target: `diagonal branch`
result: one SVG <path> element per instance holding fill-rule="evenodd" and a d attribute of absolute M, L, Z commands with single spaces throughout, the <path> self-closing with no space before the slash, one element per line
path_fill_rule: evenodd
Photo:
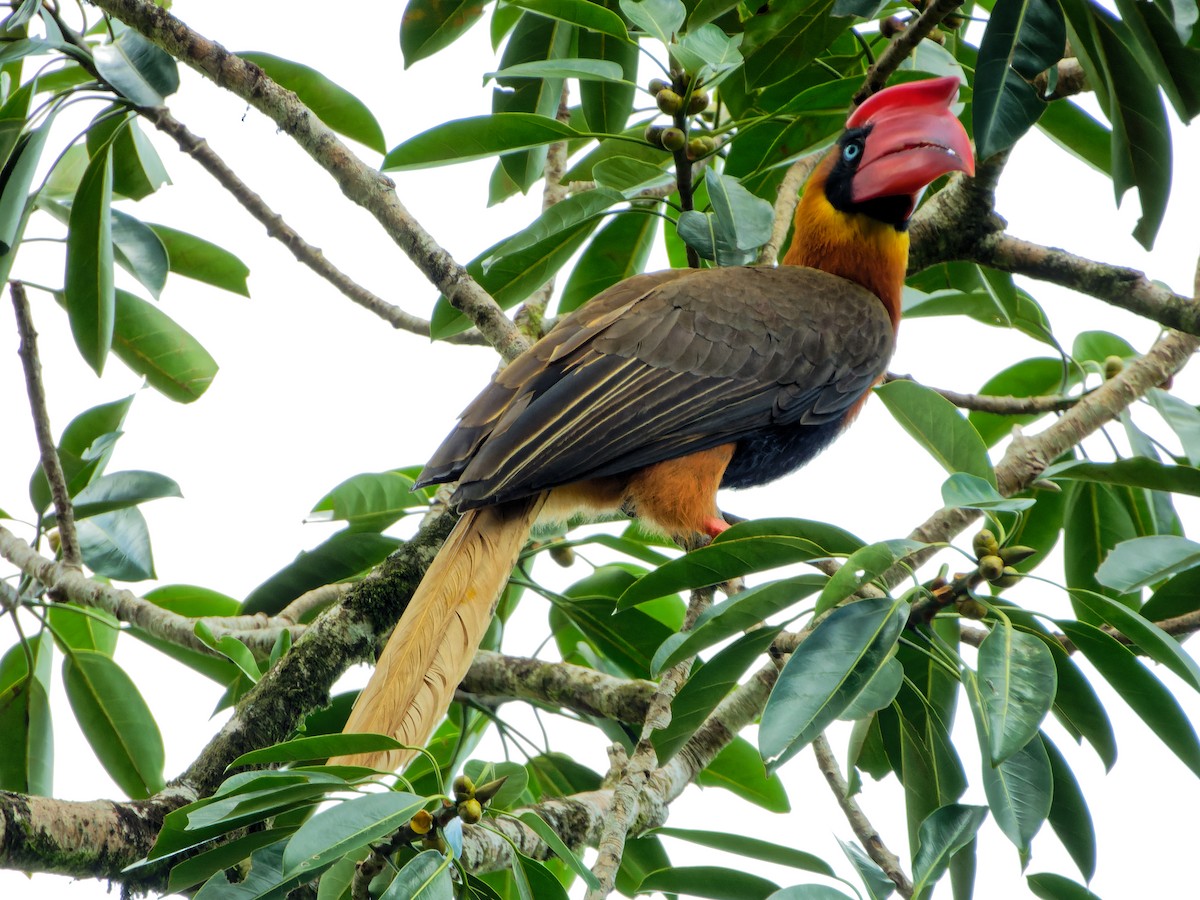
<path fill-rule="evenodd" d="M 853 105 L 857 106 L 886 85 L 887 80 L 925 37 L 952 12 L 962 5 L 963 0 L 932 0 L 917 18 L 908 22 L 906 27 L 894 37 L 869 70 L 863 85 L 854 95 Z"/>
<path fill-rule="evenodd" d="M 77 573 L 83 563 L 75 527 L 74 512 L 69 491 L 50 427 L 35 331 L 24 285 L 18 281 L 12 281 L 10 287 L 20 342 L 18 354 L 22 362 L 36 437 L 41 457 L 41 465 L 49 484 L 54 504 L 64 564 Z"/>
<path fill-rule="evenodd" d="M 493 299 L 446 250 L 441 247 L 398 199 L 393 182 L 359 159 L 295 94 L 282 88 L 257 67 L 195 31 L 150 0 L 97 0 L 96 6 L 125 23 L 158 46 L 268 116 L 334 178 L 346 197 L 371 213 L 400 248 L 453 305 L 473 320 L 489 343 L 506 359 L 511 359 L 528 347 L 528 342 Z"/>
<path fill-rule="evenodd" d="M 356 282 L 327 259 L 319 248 L 312 246 L 297 232 L 233 171 L 205 140 L 192 132 L 164 107 L 139 109 L 140 113 L 176 142 L 181 151 L 191 157 L 231 194 L 250 215 L 266 227 L 268 236 L 281 242 L 298 261 L 326 280 L 349 299 L 381 318 L 396 328 L 426 337 L 430 336 L 430 323 L 383 299 Z M 447 337 L 450 343 L 481 344 L 484 340 L 476 330 Z"/>

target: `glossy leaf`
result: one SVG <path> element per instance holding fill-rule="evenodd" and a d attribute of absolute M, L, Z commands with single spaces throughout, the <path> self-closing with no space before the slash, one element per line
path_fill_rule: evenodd
<path fill-rule="evenodd" d="M 620 0 L 620 10 L 638 29 L 655 38 L 664 45 L 670 45 L 673 37 L 683 26 L 687 13 L 685 6 L 680 0 Z"/>
<path fill-rule="evenodd" d="M 1097 579 L 1097 572 L 1102 562 L 1119 543 L 1137 538 L 1137 532 L 1129 510 L 1117 490 L 1106 485 L 1082 482 L 1069 486 L 1064 523 L 1064 566 L 1068 587 L 1102 592 L 1131 605 L 1137 602 L 1137 596 L 1103 586 Z"/>
<path fill-rule="evenodd" d="M 644 270 L 657 232 L 659 220 L 654 216 L 636 212 L 616 214 L 603 225 L 583 251 L 567 279 L 558 307 L 559 314 L 569 313 L 604 290 Z"/>
<path fill-rule="evenodd" d="M 114 41 L 100 45 L 93 50 L 93 62 L 98 73 L 122 95 L 138 106 L 153 107 L 164 105 L 166 98 L 179 88 L 178 68 L 174 58 L 136 31 L 131 28 L 122 31 Z"/>
<path fill-rule="evenodd" d="M 847 858 L 856 869 L 866 888 L 869 900 L 887 900 L 895 890 L 896 886 L 879 865 L 855 842 L 846 842 L 839 839 L 838 842 Z"/>
<path fill-rule="evenodd" d="M 1086 880 L 1090 881 L 1094 876 L 1097 862 L 1097 851 L 1096 836 L 1091 815 L 1082 791 L 1066 760 L 1050 739 L 1044 733 L 1041 737 L 1049 758 L 1053 779 L 1053 796 L 1048 822 Z"/>
<path fill-rule="evenodd" d="M 415 136 L 387 153 L 381 168 L 385 171 L 403 171 L 462 162 L 547 144 L 559 140 L 581 137 L 573 128 L 556 120 L 535 114 L 514 112 L 459 119 L 444 123 Z"/>
<path fill-rule="evenodd" d="M 1027 884 L 1031 893 L 1042 900 L 1101 900 L 1098 896 L 1083 886 L 1078 884 L 1063 876 L 1053 873 L 1038 873 L 1027 876 Z"/>
<path fill-rule="evenodd" d="M 473 758 L 464 765 L 463 772 L 477 784 L 484 784 L 502 778 L 506 779 L 504 784 L 494 796 L 491 802 L 497 808 L 503 809 L 517 805 L 524 798 L 529 779 L 528 773 L 522 764 L 510 761 L 491 762 Z"/>
<path fill-rule="evenodd" d="M 84 519 L 77 523 L 77 535 L 84 564 L 97 574 L 123 581 L 140 581 L 156 577 L 153 564 L 148 526 L 142 513 L 135 506 L 104 513 Z"/>
<path fill-rule="evenodd" d="M 669 667 L 721 641 L 752 629 L 773 615 L 800 602 L 820 589 L 828 579 L 822 574 L 808 574 L 756 586 L 737 593 L 705 609 L 689 631 L 671 635 L 660 647 L 654 656 L 652 674 L 656 676 Z"/>
<path fill-rule="evenodd" d="M 713 261 L 719 266 L 736 266 L 750 264 L 754 255 L 752 251 L 739 249 L 736 245 L 738 238 L 732 227 L 713 212 L 699 212 L 695 210 L 687 210 L 679 214 L 676 229 L 679 239 L 704 259 Z"/>
<path fill-rule="evenodd" d="M 937 809 L 922 822 L 919 829 L 919 842 L 913 863 L 913 896 L 920 896 L 921 892 L 936 883 L 946 871 L 951 857 L 974 839 L 988 812 L 986 807 L 954 804 Z"/>
<path fill-rule="evenodd" d="M 904 677 L 904 667 L 897 659 L 891 658 L 886 661 L 839 716 L 842 720 L 851 721 L 863 718 L 890 705 L 895 699 L 902 685 Z"/>
<path fill-rule="evenodd" d="M 766 87 L 777 83 L 795 74 L 825 50 L 841 32 L 847 29 L 853 20 L 849 17 L 833 16 L 834 0 L 791 0 L 770 5 L 766 13 L 754 16 L 746 24 L 742 53 L 745 57 L 746 82 L 751 87 Z"/>
<path fill-rule="evenodd" d="M 1181 465 L 1166 465 L 1145 457 L 1133 457 L 1110 463 L 1096 463 L 1084 460 L 1076 460 L 1054 465 L 1047 470 L 1044 477 L 1055 479 L 1097 482 L 1200 496 L 1200 469 Z"/>
<path fill-rule="evenodd" d="M 238 54 L 243 60 L 258 66 L 275 82 L 293 93 L 329 128 L 381 154 L 387 150 L 384 137 L 378 122 L 368 108 L 351 93 L 333 82 L 318 71 L 305 65 L 262 52 L 243 52 Z"/>
<path fill-rule="evenodd" d="M 1100 629 L 1082 622 L 1060 622 L 1059 627 L 1126 702 L 1193 773 L 1200 775 L 1200 745 L 1193 727 L 1176 699 L 1157 677 L 1138 661 L 1132 652 Z"/>
<path fill-rule="evenodd" d="M 164 166 L 153 145 L 142 130 L 133 114 L 113 115 L 120 108 L 115 104 L 95 118 L 86 135 L 87 152 L 93 156 L 100 150 L 105 142 L 112 142 L 114 164 L 113 193 L 136 200 L 142 199 L 170 181 Z"/>
<path fill-rule="evenodd" d="M 70 494 L 75 495 L 91 480 L 103 473 L 134 397 L 131 395 L 122 399 L 94 407 L 74 417 L 63 431 L 57 449 Z M 37 512 L 44 512 L 50 507 L 51 499 L 49 486 L 39 464 L 31 479 L 29 495 L 31 503 Z"/>
<path fill-rule="evenodd" d="M 66 306 L 73 336 L 81 354 L 97 374 L 101 374 L 112 342 L 115 320 L 115 290 L 113 278 L 113 238 L 110 206 L 112 182 L 112 157 L 110 148 L 99 154 L 89 163 L 71 208 L 68 230 L 65 287 Z"/>
<path fill-rule="evenodd" d="M 186 330 L 157 307 L 128 292 L 118 289 L 115 293 L 115 317 L 112 350 L 131 370 L 144 377 L 151 386 L 172 400 L 182 403 L 191 403 L 206 392 L 220 367 L 204 347 Z"/>
<path fill-rule="evenodd" d="M 94 651 L 109 657 L 113 656 L 120 631 L 120 622 L 106 610 L 83 607 L 71 602 L 60 602 L 49 608 L 48 619 L 57 645 L 67 648 Z"/>
<path fill-rule="evenodd" d="M 435 850 L 431 849 L 420 852 L 404 865 L 381 896 L 379 900 L 452 900 L 454 892 L 450 874 L 450 858 Z"/>
<path fill-rule="evenodd" d="M 272 828 L 250 833 L 183 860 L 171 868 L 167 888 L 170 893 L 178 893 L 208 879 L 216 873 L 233 867 L 252 856 L 258 849 L 278 843 L 282 846 L 283 841 L 296 831 L 294 827 Z"/>
<path fill-rule="evenodd" d="M 76 650 L 64 659 L 63 670 L 64 682 L 72 710 L 89 744 L 109 775 L 130 798 L 139 799 L 148 797 L 164 787 L 164 751 L 161 736 L 153 716 L 133 681 L 124 670 L 105 654 L 86 650 Z"/>
<path fill-rule="evenodd" d="M 284 896 L 300 884 L 304 876 L 287 877 L 283 870 L 281 861 L 286 841 L 280 841 L 253 853 L 250 860 L 246 877 L 232 880 L 226 871 L 217 872 L 193 896 L 193 900 L 264 900 L 269 897 Z"/>
<path fill-rule="evenodd" d="M 907 621 L 908 604 L 880 598 L 859 601 L 837 609 L 821 622 L 791 656 L 781 672 L 763 711 L 759 733 L 759 748 L 770 769 L 776 768 L 810 742 L 847 707 L 886 661 Z"/>
<path fill-rule="evenodd" d="M 753 250 L 765 243 L 771 236 L 774 213 L 771 204 L 753 195 L 734 178 L 718 173 L 714 167 L 708 167 L 705 171 L 705 182 L 712 208 L 724 231 L 733 236 L 734 246 L 740 250 Z"/>
<path fill-rule="evenodd" d="M 627 30 L 620 17 L 609 9 L 588 0 L 509 0 L 512 5 L 589 30 L 623 40 L 628 40 Z"/>
<path fill-rule="evenodd" d="M 1002 495 L 987 481 L 977 476 L 959 472 L 951 475 L 942 485 L 942 497 L 946 508 L 961 508 L 997 512 L 1015 512 L 1025 510 L 1035 505 L 1035 500 L 1031 498 L 1007 498 Z"/>
<path fill-rule="evenodd" d="M 151 228 L 162 242 L 167 251 L 170 271 L 189 278 L 248 297 L 247 277 L 250 269 L 234 254 L 202 238 L 163 225 L 151 224 Z"/>
<path fill-rule="evenodd" d="M 388 791 L 358 796 L 321 811 L 304 823 L 288 843 L 283 856 L 283 868 L 289 875 L 314 871 L 344 854 L 378 839 L 407 824 L 415 812 L 426 804 L 424 798 L 406 792 Z"/>
<path fill-rule="evenodd" d="M 790 802 L 781 780 L 777 774 L 768 774 L 757 750 L 745 739 L 736 736 L 696 777 L 695 783 L 702 787 L 720 787 L 770 812 L 783 813 L 791 810 Z"/>
<path fill-rule="evenodd" d="M 816 610 L 819 614 L 836 606 L 861 588 L 911 555 L 930 546 L 924 542 L 908 539 L 895 539 L 879 542 L 855 550 L 829 579 L 817 601 Z"/>
<path fill-rule="evenodd" d="M 990 741 L 989 750 L 992 766 L 997 765 L 1010 757 L 1035 737 L 1053 702 L 1057 689 L 1057 675 L 1052 654 L 1043 641 L 1036 636 L 1017 630 L 1002 620 L 997 622 L 980 646 L 978 658 L 979 688 Z"/>
<path fill-rule="evenodd" d="M 433 55 L 451 44 L 481 18 L 487 3 L 480 0 L 408 0 L 401 20 L 400 33 L 400 45 L 406 69 L 417 61 Z"/>
<path fill-rule="evenodd" d="M 950 473 L 963 472 L 977 476 L 995 486 L 995 474 L 983 441 L 971 425 L 948 400 L 930 389 L 911 381 L 898 380 L 881 386 L 875 390 L 900 425 L 919 443 Z"/>
<path fill-rule="evenodd" d="M 829 886 L 821 884 L 804 884 L 783 888 L 769 895 L 768 900 L 850 900 L 846 894 Z"/>
<path fill-rule="evenodd" d="M 51 711 L 47 685 L 37 677 L 28 677 L 28 669 L 24 670 L 17 678 L 12 679 L 0 692 L 0 728 L 5 737 L 0 743 L 0 789 L 48 797 L 53 796 L 54 746 Z M 25 665 L 25 648 L 17 644 L 5 655 L 5 662 L 18 653 L 22 669 Z"/>
<path fill-rule="evenodd" d="M 716 831 L 689 829 L 674 827 L 658 827 L 647 833 L 652 835 L 676 838 L 700 846 L 732 853 L 742 857 L 794 868 L 831 877 L 835 875 L 833 868 L 826 862 L 815 855 L 783 845 L 751 837 L 732 831 Z"/>
<path fill-rule="evenodd" d="M 413 509 L 423 507 L 428 500 L 428 491 L 413 491 L 413 478 L 402 472 L 394 470 L 378 473 L 364 473 L 350 477 L 334 488 L 314 506 L 310 516 L 315 520 L 327 518 L 345 521 L 354 531 L 382 531 Z"/>
<path fill-rule="evenodd" d="M 764 627 L 747 633 L 734 641 L 693 672 L 687 682 L 680 688 L 671 704 L 671 720 L 667 726 L 655 731 L 652 737 L 659 765 L 663 765 L 674 756 L 738 682 L 752 664 L 767 650 L 781 629 Z"/>
<path fill-rule="evenodd" d="M 1047 104 L 1037 124 L 1039 129 L 1060 147 L 1109 179 L 1112 175 L 1111 130 L 1071 101 L 1064 99 Z"/>
<path fill-rule="evenodd" d="M 401 545 L 400 540 L 369 532 L 342 531 L 335 534 L 311 550 L 301 552 L 296 559 L 249 593 L 244 602 L 243 613 L 265 612 L 272 615 L 282 609 L 292 600 L 311 589 L 349 578 L 377 564 Z"/>
<path fill-rule="evenodd" d="M 1117 759 L 1117 746 L 1111 723 L 1104 707 L 1091 684 L 1064 649 L 1056 649 L 1050 644 L 1054 656 L 1058 680 L 1058 691 L 1055 699 L 1054 714 L 1078 742 L 1084 738 L 1090 743 L 1104 764 L 1106 771 L 1111 770 Z"/>
<path fill-rule="evenodd" d="M 151 500 L 169 497 L 183 497 L 178 485 L 174 480 L 158 473 L 139 471 L 123 471 L 98 477 L 76 494 L 73 500 L 75 518 L 80 519 L 137 505 Z M 44 518 L 48 522 L 55 521 L 54 513 L 50 513 Z"/>
<path fill-rule="evenodd" d="M 983 764 L 983 784 L 989 807 L 998 826 L 1020 852 L 1023 860 L 1028 857 L 1032 840 L 1048 817 L 1052 801 L 1053 783 L 1048 756 L 1040 740 L 1034 739 L 995 767 Z"/>
<path fill-rule="evenodd" d="M 1162 580 L 1181 571 L 1200 565 L 1200 544 L 1177 535 L 1152 535 L 1128 540 L 1118 543 L 1105 558 L 1096 572 L 1096 578 L 1102 584 L 1122 592 L 1129 592 Z"/>
<path fill-rule="evenodd" d="M 1064 366 L 1060 359 L 1039 357 L 1024 360 L 999 372 L 985 383 L 977 392 L 982 395 L 1027 397 L 1053 395 L 1061 392 L 1078 381 L 1078 376 L 1073 369 Z M 1040 414 L 1029 414 L 1013 416 L 973 411 L 967 417 L 989 448 L 1009 434 L 1014 425 L 1023 425 L 1040 418 Z"/>
<path fill-rule="evenodd" d="M 1169 392 L 1155 388 L 1146 393 L 1146 398 L 1163 419 L 1175 433 L 1181 443 L 1185 457 L 1193 467 L 1200 465 L 1200 411 L 1189 403 Z"/>
<path fill-rule="evenodd" d="M 579 55 L 595 60 L 602 60 L 619 66 L 621 81 L 581 81 L 579 86 L 581 110 L 590 131 L 611 134 L 620 133 L 625 127 L 634 105 L 639 56 L 637 43 L 625 37 L 584 29 L 578 33 Z M 615 4 L 610 1 L 604 5 L 611 9 Z"/>
<path fill-rule="evenodd" d="M 1186 570 L 1172 577 L 1154 592 L 1141 609 L 1141 614 L 1152 622 L 1191 612 L 1200 607 L 1200 568 Z"/>
<path fill-rule="evenodd" d="M 624 199 L 621 193 L 604 187 L 597 187 L 596 189 L 572 195 L 546 209 L 528 226 L 501 244 L 483 262 L 485 272 L 506 255 L 524 250 L 548 238 L 577 228 L 580 224 L 596 217 Z"/>
<path fill-rule="evenodd" d="M 262 674 L 258 663 L 247 646 L 229 634 L 218 638 L 207 621 L 200 620 L 195 623 L 194 634 L 209 648 L 223 655 L 234 663 L 251 684 L 257 683 Z"/>
<path fill-rule="evenodd" d="M 639 893 L 657 891 L 667 894 L 682 894 L 714 900 L 764 900 L 779 889 L 778 885 L 766 879 L 748 872 L 714 866 L 673 866 L 673 867 L 648 874 L 639 887 Z"/>
<path fill-rule="evenodd" d="M 144 599 L 162 608 L 186 617 L 215 616 L 231 616 L 240 613 L 240 603 L 232 597 L 210 589 L 191 585 L 178 584 L 159 586 L 143 594 Z"/>

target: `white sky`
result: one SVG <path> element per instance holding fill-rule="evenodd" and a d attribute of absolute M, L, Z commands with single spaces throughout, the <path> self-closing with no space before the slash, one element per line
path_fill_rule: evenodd
<path fill-rule="evenodd" d="M 109 471 L 150 468 L 177 479 L 186 498 L 146 506 L 161 583 L 196 583 L 240 597 L 334 529 L 301 521 L 323 493 L 352 474 L 423 462 L 495 365 L 489 350 L 440 347 L 381 323 L 302 268 L 192 162 L 154 134 L 175 185 L 126 210 L 144 219 L 193 231 L 238 253 L 251 266 L 251 300 L 171 278 L 161 306 L 200 339 L 223 367 L 209 392 L 193 406 L 177 406 L 148 389 L 139 392 Z M 490 89 L 480 88 L 480 74 L 494 67 L 485 25 L 477 26 L 451 53 L 403 70 L 397 40 L 401 4 L 359 4 L 351 17 L 312 2 L 245 4 L 178 0 L 172 10 L 186 22 L 233 50 L 262 50 L 312 65 L 362 99 L 380 119 L 389 147 L 442 120 L 489 111 Z M 308 240 L 368 288 L 411 311 L 426 316 L 436 294 L 368 216 L 345 201 L 329 178 L 268 121 L 228 94 L 184 71 L 184 87 L 169 106 Z M 1108 777 L 1091 749 L 1077 749 L 1053 722 L 1047 727 L 1084 784 L 1099 835 L 1100 865 L 1093 887 L 1101 897 L 1177 895 L 1187 875 L 1178 856 L 1178 829 L 1200 801 L 1197 780 L 1098 682 L 1117 730 L 1121 759 Z M 1197 252 L 1193 207 L 1200 193 L 1195 168 L 1177 165 L 1174 198 L 1155 253 L 1145 254 L 1128 235 L 1137 216 L 1135 195 L 1116 213 L 1109 184 L 1035 134 L 1015 151 L 997 203 L 1015 235 L 1140 268 L 1187 295 Z M 940 505 L 941 469 L 909 440 L 876 401 L 835 449 L 784 483 L 725 498 L 724 507 L 741 515 L 795 515 L 836 522 L 868 540 L 902 536 Z M 672 807 L 672 826 L 735 829 L 817 853 L 850 877 L 834 838 L 853 839 L 806 750 L 784 770 L 795 811 L 782 818 L 730 800 L 723 791 L 692 791 Z M 396 176 L 398 196 L 431 233 L 462 262 L 536 213 L 536 196 L 483 211 L 490 161 Z M 912 321 L 904 326 L 893 368 L 933 385 L 971 391 L 1010 362 L 1045 352 L 1030 339 L 967 322 Z M 220 724 L 196 712 L 212 709 L 222 689 L 123 637 L 117 659 L 135 676 L 165 735 L 168 778 L 182 771 Z M 140 381 L 113 358 L 98 380 L 74 350 L 64 315 L 45 294 L 32 295 L 55 435 L 81 410 L 138 391 Z M 0 448 L 0 508 L 27 515 L 27 483 L 38 454 L 28 421 L 10 306 L 0 302 L 0 334 L 11 335 L 0 359 L 0 397 L 7 424 Z M 1066 347 L 1076 332 L 1097 327 L 1117 332 L 1144 351 L 1158 332 L 1153 325 L 1091 299 L 1032 285 Z M 55 794 L 71 800 L 121 796 L 86 748 L 57 687 Z M 985 900 L 1024 893 L 1016 855 L 990 819 L 983 827 L 976 896 Z M 0 871 L 0 896 L 79 899 L 106 896 L 104 885 Z M 892 848 L 907 859 L 902 794 L 892 782 L 868 785 L 861 802 Z M 1079 876 L 1047 826 L 1035 842 L 1031 870 Z M 545 631 L 545 608 L 528 598 L 508 649 L 528 653 Z M 964 712 L 956 738 L 971 784 L 963 802 L 983 803 L 973 734 Z M 61 270 L 56 248 L 45 248 L 45 264 L 23 249 L 15 275 L 57 284 Z M 571 754 L 599 771 L 606 767 L 602 737 L 570 726 Z M 669 847 L 677 864 L 742 864 L 673 841 Z M 1014 592 L 1014 598 L 1053 612 L 1066 608 L 1061 594 L 1045 587 Z M 1197 135 L 1177 129 L 1176 160 L 1200 159 Z M 754 869 L 784 885 L 807 881 L 805 874 L 754 864 Z M 1200 399 L 1194 375 L 1185 372 L 1176 391 L 1192 403 Z M 1182 688 L 1177 695 L 1194 720 L 1200 717 L 1200 699 Z M 833 731 L 833 745 L 843 759 L 847 730 Z M 0 644 L 9 644 L 12 628 L 5 620 Z M 1181 509 L 1194 522 L 1195 505 Z M 1173 688 L 1173 675 L 1155 670 Z"/>

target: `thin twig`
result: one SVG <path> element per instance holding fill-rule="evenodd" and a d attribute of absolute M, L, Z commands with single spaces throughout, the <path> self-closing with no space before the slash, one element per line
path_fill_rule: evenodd
<path fill-rule="evenodd" d="M 1002 415 L 1030 415 L 1064 411 L 1079 402 L 1082 396 L 1045 395 L 1024 397 L 1020 396 L 975 394 L 959 393 L 945 388 L 930 388 L 959 408 Z M 889 372 L 885 377 L 885 382 L 902 381 L 916 381 L 909 375 L 902 375 Z"/>
<path fill-rule="evenodd" d="M 885 844 L 882 838 L 849 791 L 849 787 L 843 776 L 835 756 L 824 733 L 815 738 L 812 745 L 819 769 L 829 785 L 850 826 L 872 860 L 877 863 L 894 883 L 899 894 L 905 898 L 912 898 L 913 884 L 903 869 L 899 859 Z"/>
<path fill-rule="evenodd" d="M 894 37 L 869 69 L 863 84 L 853 97 L 855 107 L 885 86 L 888 79 L 924 38 L 951 13 L 963 4 L 963 0 L 933 0 L 916 19 L 908 22 L 906 27 Z"/>
<path fill-rule="evenodd" d="M 790 165 L 779 187 L 775 204 L 772 232 L 768 241 L 760 250 L 756 261 L 757 265 L 774 265 L 792 222 L 793 215 L 798 204 L 801 189 L 826 151 L 819 151 L 800 158 Z"/>
<path fill-rule="evenodd" d="M 298 261 L 326 280 L 345 296 L 398 329 L 426 337 L 430 336 L 430 323 L 383 299 L 356 282 L 327 259 L 321 250 L 306 241 L 225 163 L 204 138 L 193 133 L 164 107 L 138 109 L 139 113 L 176 142 L 180 150 L 198 162 L 252 217 L 265 226 L 268 236 L 281 242 Z M 447 338 L 451 343 L 480 345 L 486 343 L 477 330 L 472 330 Z"/>
<path fill-rule="evenodd" d="M 18 353 L 23 366 L 31 412 L 43 470 L 49 483 L 55 510 L 63 563 L 76 570 L 82 567 L 82 558 L 75 526 L 74 511 L 66 479 L 51 431 L 37 347 L 37 336 L 23 282 L 11 281 L 10 288 L 20 342 Z"/>

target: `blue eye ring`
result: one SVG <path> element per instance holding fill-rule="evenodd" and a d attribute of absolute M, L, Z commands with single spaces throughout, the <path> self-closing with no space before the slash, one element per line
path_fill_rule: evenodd
<path fill-rule="evenodd" d="M 852 162 L 858 159 L 862 152 L 862 144 L 856 141 L 845 145 L 842 152 L 842 159 L 847 162 Z"/>

